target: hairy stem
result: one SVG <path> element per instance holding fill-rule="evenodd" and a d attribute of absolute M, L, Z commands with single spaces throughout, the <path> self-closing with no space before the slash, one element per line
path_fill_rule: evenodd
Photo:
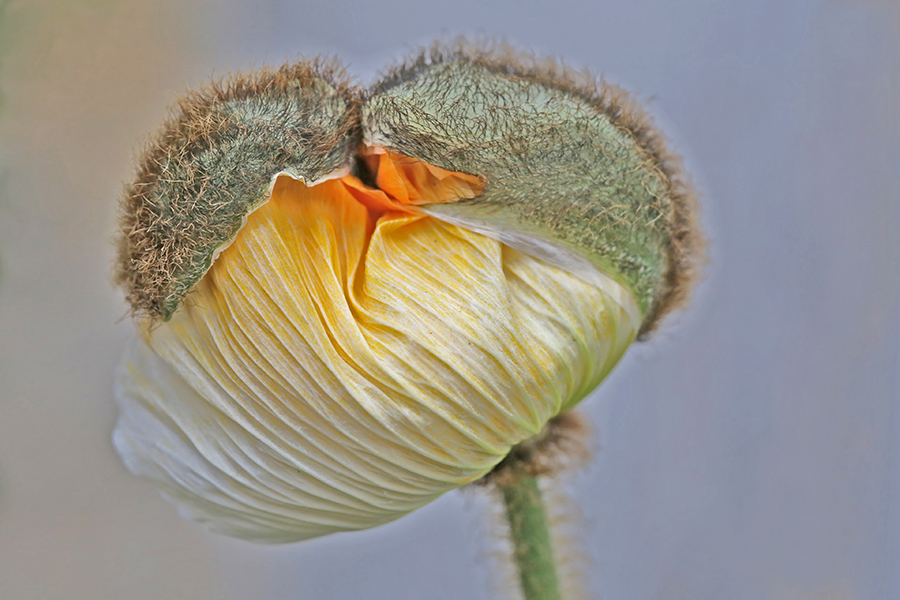
<path fill-rule="evenodd" d="M 537 477 L 532 475 L 524 475 L 512 481 L 506 482 L 498 486 L 502 495 L 514 550 L 513 558 L 517 568 L 525 600 L 562 600 L 548 519 Z"/>

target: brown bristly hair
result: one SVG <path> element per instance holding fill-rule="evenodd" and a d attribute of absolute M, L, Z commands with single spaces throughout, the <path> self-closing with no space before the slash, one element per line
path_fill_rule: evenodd
<path fill-rule="evenodd" d="M 590 427 L 585 417 L 576 411 L 569 411 L 556 416 L 549 421 L 538 435 L 513 447 L 507 455 L 486 475 L 474 483 L 474 485 L 502 486 L 512 484 L 524 475 L 535 476 L 552 476 L 584 466 L 590 457 L 588 442 L 590 438 Z"/>

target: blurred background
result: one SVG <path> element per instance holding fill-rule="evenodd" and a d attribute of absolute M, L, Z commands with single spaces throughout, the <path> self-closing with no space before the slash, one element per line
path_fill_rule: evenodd
<path fill-rule="evenodd" d="M 710 249 L 708 273 L 689 310 L 671 319 L 653 341 L 634 347 L 611 377 L 583 406 L 596 430 L 596 458 L 567 482 L 580 508 L 589 591 L 602 600 L 887 600 L 900 598 L 900 230 L 900 4 L 893 0 L 713 1 L 384 0 L 380 2 L 250 0 L 0 0 L 0 598 L 7 600 L 488 599 L 500 596 L 485 530 L 486 498 L 471 492 L 453 492 L 415 514 L 384 527 L 281 547 L 264 547 L 214 536 L 177 517 L 150 485 L 128 475 L 111 448 L 110 435 L 115 417 L 110 375 L 132 330 L 119 292 L 110 285 L 117 196 L 133 172 L 133 156 L 181 91 L 232 71 L 320 53 L 338 55 L 362 82 L 434 37 L 461 34 L 495 36 L 595 71 L 637 93 L 683 155 L 701 193 Z"/>

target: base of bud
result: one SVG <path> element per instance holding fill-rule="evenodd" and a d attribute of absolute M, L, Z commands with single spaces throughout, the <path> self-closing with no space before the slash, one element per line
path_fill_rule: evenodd
<path fill-rule="evenodd" d="M 496 465 L 492 471 L 474 483 L 476 485 L 491 485 L 501 487 L 513 485 L 526 476 L 554 476 L 573 468 L 583 466 L 590 456 L 588 441 L 590 437 L 591 429 L 585 417 L 577 412 L 565 412 L 550 420 L 539 434 L 514 446 L 506 457 Z"/>

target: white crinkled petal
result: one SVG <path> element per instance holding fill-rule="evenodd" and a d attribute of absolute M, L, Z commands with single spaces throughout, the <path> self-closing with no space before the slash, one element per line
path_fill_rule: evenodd
<path fill-rule="evenodd" d="M 217 411 L 194 390 L 141 340 L 136 339 L 117 372 L 116 391 L 121 412 L 113 437 L 115 447 L 129 470 L 158 484 L 166 496 L 177 505 L 182 516 L 206 524 L 214 531 L 241 538 L 273 543 L 294 541 L 376 524 L 365 518 L 373 512 L 348 494 L 328 489 L 319 478 L 298 469 L 291 473 L 288 493 L 282 493 L 264 484 L 265 477 L 284 468 L 274 456 L 260 457 L 267 454 L 246 430 Z M 415 490 L 416 503 L 404 506 L 404 513 L 431 500 Z"/>
<path fill-rule="evenodd" d="M 299 201 L 276 190 L 271 201 L 256 213 L 173 318 L 148 331 L 131 348 L 118 371 L 116 385 L 121 414 L 114 436 L 116 447 L 130 471 L 155 481 L 185 515 L 227 535 L 268 542 L 286 542 L 387 523 L 488 472 L 515 444 L 535 434 L 552 416 L 571 407 L 598 384 L 623 354 L 640 325 L 632 295 L 609 277 L 600 286 L 482 235 L 428 217 L 400 215 L 371 224 L 362 208 L 334 201 L 334 190 Z"/>

